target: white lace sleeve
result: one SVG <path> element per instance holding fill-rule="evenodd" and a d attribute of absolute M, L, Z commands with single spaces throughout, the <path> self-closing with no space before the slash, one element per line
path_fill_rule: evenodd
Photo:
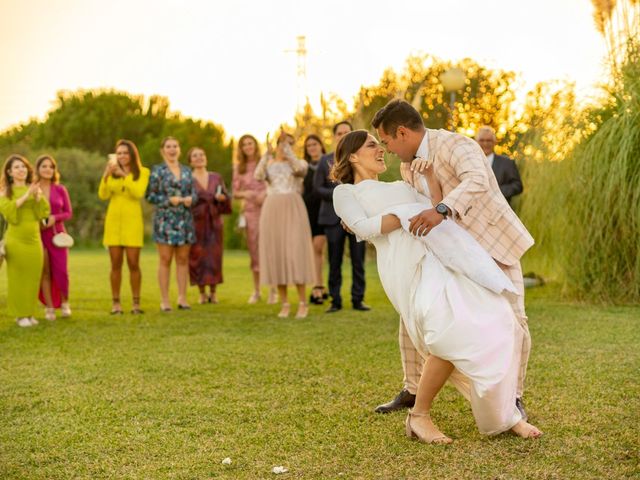
<path fill-rule="evenodd" d="M 358 241 L 367 240 L 381 235 L 382 215 L 377 215 L 369 218 L 360 204 L 358 199 L 355 194 L 355 186 L 348 184 L 344 184 L 336 187 L 333 192 L 333 202 L 336 213 L 356 236 Z"/>
<path fill-rule="evenodd" d="M 298 159 L 291 148 L 288 143 L 285 143 L 284 148 L 284 153 L 287 160 L 292 169 L 294 175 L 299 177 L 303 177 L 307 174 L 308 164 L 305 160 Z"/>

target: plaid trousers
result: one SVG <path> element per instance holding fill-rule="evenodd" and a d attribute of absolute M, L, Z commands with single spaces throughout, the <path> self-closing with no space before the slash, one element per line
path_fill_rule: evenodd
<path fill-rule="evenodd" d="M 503 265 L 497 262 L 499 266 L 516 287 L 518 294 L 505 293 L 518 321 L 522 327 L 524 333 L 521 354 L 521 359 L 516 396 L 522 397 L 524 390 L 524 385 L 531 346 L 531 338 L 528 327 L 528 319 L 525 312 L 524 297 L 524 284 L 520 262 L 510 266 Z M 399 336 L 399 341 L 404 377 L 404 388 L 415 395 L 424 364 L 424 359 L 414 346 L 406 331 L 403 319 L 400 317 Z"/>

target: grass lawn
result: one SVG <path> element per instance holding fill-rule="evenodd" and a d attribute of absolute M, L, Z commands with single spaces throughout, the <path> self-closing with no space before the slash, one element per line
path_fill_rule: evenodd
<path fill-rule="evenodd" d="M 430 446 L 411 441 L 404 436 L 404 414 L 377 415 L 372 408 L 399 392 L 402 374 L 397 343 L 398 318 L 382 292 L 373 264 L 369 264 L 366 302 L 374 307 L 370 314 L 346 310 L 333 316 L 323 315 L 324 307 L 314 307 L 309 319 L 276 319 L 277 306 L 245 304 L 251 290 L 246 253 L 233 251 L 225 256 L 225 283 L 219 288 L 220 305 L 196 306 L 197 292 L 191 289 L 192 312 L 160 313 L 155 277 L 155 251 L 143 251 L 143 316 L 109 316 L 108 255 L 102 250 L 73 250 L 71 257 L 73 318 L 22 330 L 6 314 L 6 272 L 0 272 L 0 479 L 124 478 L 129 479 L 273 479 L 272 467 L 283 465 L 290 471 L 281 478 L 336 479 L 606 479 L 639 478 L 640 362 L 640 307 L 599 307 L 562 303 L 553 285 L 528 291 L 527 301 L 533 345 L 525 399 L 532 421 L 547 433 L 540 441 L 525 441 L 507 434 L 488 439 L 478 434 L 468 404 L 450 387 L 445 388 L 436 401 L 433 414 L 439 426 L 455 440 L 452 446 Z M 125 309 L 131 307 L 128 285 L 122 295 Z M 225 457 L 233 459 L 230 466 L 220 464 Z"/>

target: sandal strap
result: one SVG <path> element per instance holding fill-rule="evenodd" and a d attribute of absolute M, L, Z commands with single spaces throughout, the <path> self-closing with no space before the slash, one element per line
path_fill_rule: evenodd
<path fill-rule="evenodd" d="M 430 415 L 429 413 L 425 413 L 409 411 L 408 414 L 412 417 L 430 417 Z"/>

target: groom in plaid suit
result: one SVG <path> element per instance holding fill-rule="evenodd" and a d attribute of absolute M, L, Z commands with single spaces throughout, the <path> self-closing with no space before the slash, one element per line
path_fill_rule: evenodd
<path fill-rule="evenodd" d="M 403 179 L 420 190 L 420 172 L 410 170 L 411 163 L 416 159 L 422 160 L 418 164 L 433 165 L 435 175 L 442 190 L 443 200 L 433 208 L 425 210 L 411 220 L 410 228 L 413 234 L 427 235 L 431 229 L 448 217 L 463 227 L 487 250 L 518 290 L 518 295 L 507 294 L 515 314 L 525 333 L 523 342 L 516 403 L 526 421 L 527 417 L 522 400 L 523 390 L 531 342 L 524 305 L 524 288 L 520 258 L 534 244 L 534 240 L 506 201 L 500 190 L 495 176 L 482 150 L 475 141 L 462 135 L 443 130 L 425 129 L 421 115 L 410 104 L 402 100 L 393 100 L 376 113 L 372 123 L 382 143 L 388 151 L 397 155 L 402 160 L 401 171 Z M 393 401 L 375 408 L 377 412 L 382 413 L 412 407 L 424 360 L 416 350 L 406 332 L 401 318 L 399 340 L 404 372 L 404 388 Z"/>

